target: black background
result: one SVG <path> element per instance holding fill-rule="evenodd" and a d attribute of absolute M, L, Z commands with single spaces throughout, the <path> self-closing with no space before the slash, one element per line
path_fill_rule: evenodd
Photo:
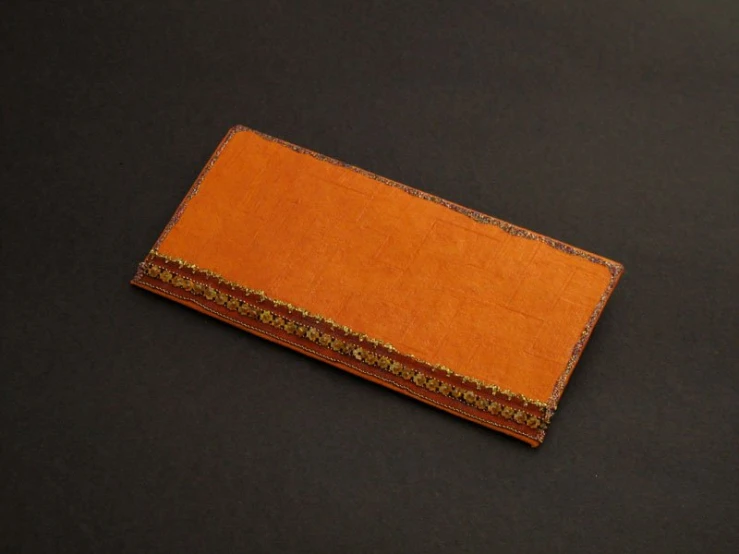
<path fill-rule="evenodd" d="M 13 552 L 732 552 L 739 543 L 739 431 L 737 341 L 739 137 L 739 2 L 690 0 L 533 2 L 385 2 L 179 1 L 4 3 L 2 13 L 2 370 L 0 374 L 0 546 Z M 627 270 L 573 377 L 544 445 L 538 450 L 440 412 L 131 287 L 127 282 L 228 127 L 240 123 L 623 262 Z"/>

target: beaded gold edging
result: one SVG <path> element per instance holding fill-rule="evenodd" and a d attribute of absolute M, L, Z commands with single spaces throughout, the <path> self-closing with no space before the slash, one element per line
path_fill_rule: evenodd
<path fill-rule="evenodd" d="M 156 251 L 181 217 L 189 202 L 198 192 L 201 184 L 233 136 L 240 132 L 250 132 L 266 140 L 274 142 L 299 153 L 310 156 L 318 160 L 342 167 L 384 184 L 401 190 L 415 197 L 438 204 L 472 219 L 480 223 L 494 225 L 510 235 L 540 242 L 567 254 L 576 256 L 607 268 L 610 275 L 609 283 L 583 329 L 563 372 L 559 376 L 546 403 L 528 400 L 530 402 L 545 407 L 549 418 L 555 411 L 559 400 L 590 336 L 607 302 L 614 290 L 624 270 L 623 265 L 580 249 L 558 240 L 540 234 L 414 188 L 378 175 L 358 167 L 241 125 L 231 127 L 205 166 L 202 170 L 154 245 L 152 252 Z M 483 383 L 482 386 L 491 386 Z"/>
<path fill-rule="evenodd" d="M 546 414 L 534 414 L 501 401 L 492 400 L 472 390 L 449 383 L 442 377 L 431 377 L 377 349 L 380 343 L 374 341 L 365 346 L 360 346 L 361 336 L 346 329 L 345 336 L 354 341 L 342 339 L 336 331 L 345 328 L 331 327 L 332 331 L 326 331 L 255 304 L 266 301 L 285 308 L 285 303 L 277 303 L 255 291 L 245 291 L 239 286 L 240 292 L 255 296 L 256 302 L 251 303 L 208 284 L 178 273 L 165 266 L 152 263 L 145 263 L 140 266 L 139 280 L 143 275 L 186 292 L 248 319 L 308 341 L 346 358 L 342 360 L 332 360 L 345 365 L 349 359 L 352 367 L 377 378 L 377 374 L 361 370 L 353 364 L 359 363 L 381 370 L 389 376 L 393 376 L 426 391 L 438 394 L 451 401 L 456 400 L 468 407 L 519 425 L 538 433 L 532 436 L 522 430 L 506 426 L 494 421 L 477 418 L 481 422 L 498 426 L 540 442 L 546 427 Z M 422 399 L 448 409 L 454 409 L 425 396 L 421 395 Z M 483 393 L 496 394 L 500 390 L 487 388 Z M 406 387 L 401 387 L 409 392 L 418 393 Z M 307 312 L 300 310 L 300 315 L 306 316 Z M 167 294 L 171 292 L 158 288 Z"/>
<path fill-rule="evenodd" d="M 396 388 L 407 392 L 416 395 L 415 391 L 410 388 L 381 377 L 374 372 L 365 370 L 358 366 L 349 362 L 328 356 L 318 351 L 292 341 L 284 339 L 275 334 L 268 331 L 263 328 L 248 324 L 241 320 L 226 316 L 196 299 L 180 295 L 158 286 L 147 283 L 142 285 L 151 290 L 155 290 L 164 294 L 169 298 L 174 298 L 195 304 L 203 310 L 217 317 L 237 326 L 271 338 L 281 344 L 286 344 L 313 355 L 323 360 L 348 367 L 357 372 L 381 381 Z M 539 445 L 543 442 L 545 426 L 541 427 L 537 435 L 532 435 L 519 429 L 488 419 L 481 418 L 459 409 L 436 401 L 430 398 L 418 396 L 420 399 L 442 409 L 456 413 L 463 417 L 488 426 L 492 426 L 497 429 L 510 431 L 514 436 L 523 436 L 533 440 Z"/>
<path fill-rule="evenodd" d="M 547 404 L 543 402 L 478 379 L 457 373 L 444 365 L 434 364 L 418 358 L 414 355 L 400 352 L 392 345 L 351 329 L 336 322 L 331 319 L 268 296 L 261 290 L 252 289 L 226 279 L 218 273 L 202 268 L 179 258 L 171 257 L 152 250 L 150 256 L 178 266 L 211 278 L 233 290 L 239 290 L 249 295 L 254 295 L 262 301 L 268 300 L 275 305 L 286 308 L 290 312 L 296 312 L 304 317 L 329 326 L 334 330 L 340 330 L 345 336 L 349 336 L 360 342 L 365 342 L 376 347 L 381 347 L 392 353 L 397 353 L 427 367 L 431 372 L 439 372 L 459 379 L 464 383 L 469 383 L 479 390 L 484 390 L 490 394 L 504 396 L 511 400 L 515 399 L 519 401 L 525 406 L 530 405 L 543 410 L 547 408 Z"/>

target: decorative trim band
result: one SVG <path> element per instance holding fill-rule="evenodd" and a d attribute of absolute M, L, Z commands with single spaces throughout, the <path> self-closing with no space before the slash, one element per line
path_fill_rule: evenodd
<path fill-rule="evenodd" d="M 256 291 L 228 281 L 213 272 L 201 269 L 184 261 L 170 258 L 153 251 L 139 267 L 133 282 L 173 297 L 192 302 L 221 318 L 322 358 L 353 369 L 390 385 L 404 390 L 425 401 L 490 426 L 496 427 L 540 443 L 552 413 L 544 403 L 456 373 L 443 366 L 429 364 L 412 356 L 398 352 L 395 348 L 322 317 L 267 296 L 261 291 Z"/>
<path fill-rule="evenodd" d="M 159 259 L 159 263 L 166 262 L 173 264 L 180 268 L 186 268 L 194 273 L 209 277 L 232 290 L 238 290 L 249 295 L 255 295 L 261 303 L 266 300 L 277 306 L 285 307 L 289 313 L 297 312 L 302 316 L 330 326 L 332 329 L 341 331 L 345 336 L 350 336 L 360 342 L 365 342 L 377 347 L 381 347 L 393 353 L 399 353 L 397 349 L 390 344 L 378 340 L 339 324 L 329 318 L 316 314 L 282 301 L 268 297 L 263 291 L 249 288 L 228 280 L 216 273 L 202 268 L 178 258 L 173 258 L 152 250 L 149 255 L 155 262 Z M 546 403 L 527 397 L 523 395 L 474 378 L 456 373 L 447 367 L 439 364 L 435 365 L 420 359 L 411 354 L 402 353 L 404 357 L 411 359 L 418 363 L 428 366 L 431 371 L 438 371 L 475 385 L 477 389 L 484 388 L 494 395 L 504 395 L 510 400 L 515 398 L 525 405 L 529 404 L 542 409 L 548 407 Z"/>

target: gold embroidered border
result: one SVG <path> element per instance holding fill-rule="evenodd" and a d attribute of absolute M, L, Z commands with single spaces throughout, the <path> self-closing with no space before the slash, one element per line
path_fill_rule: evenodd
<path fill-rule="evenodd" d="M 342 331 L 346 336 L 350 336 L 361 342 L 366 342 L 375 346 L 380 346 L 391 352 L 399 352 L 394 346 L 353 330 L 334 321 L 329 318 L 316 314 L 282 301 L 267 296 L 264 291 L 252 289 L 226 279 L 219 274 L 199 267 L 184 260 L 167 256 L 152 249 L 150 256 L 169 262 L 216 280 L 232 289 L 239 290 L 249 295 L 254 295 L 263 300 L 268 300 L 276 305 L 285 307 L 289 312 L 297 312 L 303 316 L 328 325 L 333 329 Z M 448 367 L 438 364 L 432 364 L 411 354 L 401 353 L 402 355 L 428 367 L 432 371 L 442 372 L 449 376 L 458 378 L 464 382 L 473 384 L 478 390 L 485 390 L 494 395 L 506 396 L 509 400 L 516 399 L 522 402 L 524 406 L 531 405 L 543 410 L 547 408 L 547 404 L 520 394 L 480 380 L 472 377 L 456 373 Z"/>
<path fill-rule="evenodd" d="M 254 321 L 252 325 L 242 318 L 237 318 L 226 315 L 189 294 L 185 296 L 149 282 L 143 282 L 140 278 L 136 278 L 140 286 L 148 290 L 161 292 L 168 298 L 190 302 L 196 305 L 205 312 L 213 315 L 224 321 L 230 322 L 240 328 L 254 331 L 260 335 L 274 339 L 280 344 L 296 347 L 299 351 L 311 354 L 324 361 L 337 363 L 356 372 L 373 378 L 382 383 L 392 384 L 393 388 L 408 392 L 418 399 L 449 412 L 458 414 L 467 420 L 474 421 L 501 431 L 508 430 L 517 438 L 526 437 L 535 441 L 538 445 L 543 442 L 545 427 L 539 428 L 535 435 L 495 420 L 478 416 L 451 405 L 443 403 L 429 397 L 421 395 L 410 387 L 390 380 L 390 376 L 384 377 L 369 368 L 365 369 L 348 361 L 335 358 L 293 341 L 282 338 Z"/>
<path fill-rule="evenodd" d="M 208 271 L 200 270 L 189 264 L 153 253 L 153 256 L 203 274 L 233 288 L 257 297 L 257 302 L 267 300 L 275 305 L 284 307 L 301 315 L 329 325 L 334 332 L 325 332 L 316 327 L 292 320 L 268 309 L 253 305 L 225 292 L 218 290 L 212 286 L 179 274 L 162 265 L 143 263 L 139 269 L 149 277 L 183 290 L 195 296 L 199 296 L 230 311 L 314 343 L 350 359 L 384 371 L 424 389 L 461 402 L 467 406 L 541 432 L 545 429 L 549 416 L 544 404 L 465 376 L 458 375 L 441 366 L 434 366 L 413 358 L 414 362 L 426 365 L 432 372 L 438 370 L 467 382 L 492 395 L 501 394 L 511 400 L 516 399 L 526 406 L 531 405 L 543 411 L 540 416 L 485 397 L 472 390 L 457 386 L 440 378 L 431 377 L 372 348 L 361 346 L 339 337 L 337 331 L 342 331 L 345 336 L 360 342 L 366 342 L 374 347 L 381 346 L 392 352 L 398 352 L 379 342 L 340 326 L 327 319 L 317 317 L 305 311 L 267 297 L 260 291 L 255 291 L 231 283 Z M 540 441 L 542 437 L 530 437 Z M 509 428 L 516 433 L 521 431 Z"/>

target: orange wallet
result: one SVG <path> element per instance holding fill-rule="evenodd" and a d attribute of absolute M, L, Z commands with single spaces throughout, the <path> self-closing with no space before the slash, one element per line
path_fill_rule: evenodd
<path fill-rule="evenodd" d="M 586 343 L 624 269 L 618 263 L 239 125 L 227 133 L 136 273 L 132 283 L 218 319 L 463 418 L 538 446 L 543 440 L 552 415 Z"/>

